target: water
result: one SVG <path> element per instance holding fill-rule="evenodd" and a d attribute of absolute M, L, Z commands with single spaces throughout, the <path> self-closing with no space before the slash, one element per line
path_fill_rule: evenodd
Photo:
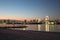
<path fill-rule="evenodd" d="M 60 25 L 49 25 L 49 31 L 52 32 L 60 32 Z M 25 29 L 27 30 L 31 30 L 38 31 L 38 25 L 37 24 L 33 25 L 34 24 L 30 25 L 27 25 L 29 26 Z M 39 24 L 40 26 L 40 31 L 46 31 L 46 25 L 44 24 Z M 22 30 L 24 28 L 14 28 L 17 30 Z"/>

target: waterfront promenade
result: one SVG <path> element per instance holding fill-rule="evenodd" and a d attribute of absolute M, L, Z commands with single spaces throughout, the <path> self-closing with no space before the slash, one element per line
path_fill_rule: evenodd
<path fill-rule="evenodd" d="M 26 31 L 20 30 L 12 30 L 4 28 L 0 28 L 0 40 L 60 40 L 60 32 L 43 32 L 39 31 L 41 32 L 35 31 L 30 31 L 24 30 Z"/>

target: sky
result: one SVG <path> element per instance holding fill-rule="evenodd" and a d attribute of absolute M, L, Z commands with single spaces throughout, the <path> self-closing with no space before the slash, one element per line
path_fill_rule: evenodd
<path fill-rule="evenodd" d="M 42 18 L 46 16 L 56 17 L 60 17 L 60 0 L 0 0 L 0 18 L 13 18 L 11 19 L 15 18 L 19 18 L 17 19 L 22 18 L 28 18 L 26 17 L 30 18 L 34 18 L 35 17 L 36 18 L 41 17 Z"/>

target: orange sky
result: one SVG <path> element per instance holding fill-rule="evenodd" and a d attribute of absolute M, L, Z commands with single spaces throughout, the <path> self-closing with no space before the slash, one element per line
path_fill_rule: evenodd
<path fill-rule="evenodd" d="M 29 20 L 34 19 L 34 18 L 22 17 L 15 17 L 17 16 L 13 17 L 9 17 L 5 16 L 0 16 L 0 19 L 7 19 L 18 20 L 25 20 L 23 19 Z"/>

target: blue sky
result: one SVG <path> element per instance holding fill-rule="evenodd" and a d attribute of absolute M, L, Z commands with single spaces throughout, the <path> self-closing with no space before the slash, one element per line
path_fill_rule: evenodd
<path fill-rule="evenodd" d="M 0 16 L 6 16 L 10 17 L 14 16 L 21 17 L 43 17 L 49 15 L 47 16 L 58 17 L 60 16 L 60 1 L 58 0 L 0 0 Z"/>

